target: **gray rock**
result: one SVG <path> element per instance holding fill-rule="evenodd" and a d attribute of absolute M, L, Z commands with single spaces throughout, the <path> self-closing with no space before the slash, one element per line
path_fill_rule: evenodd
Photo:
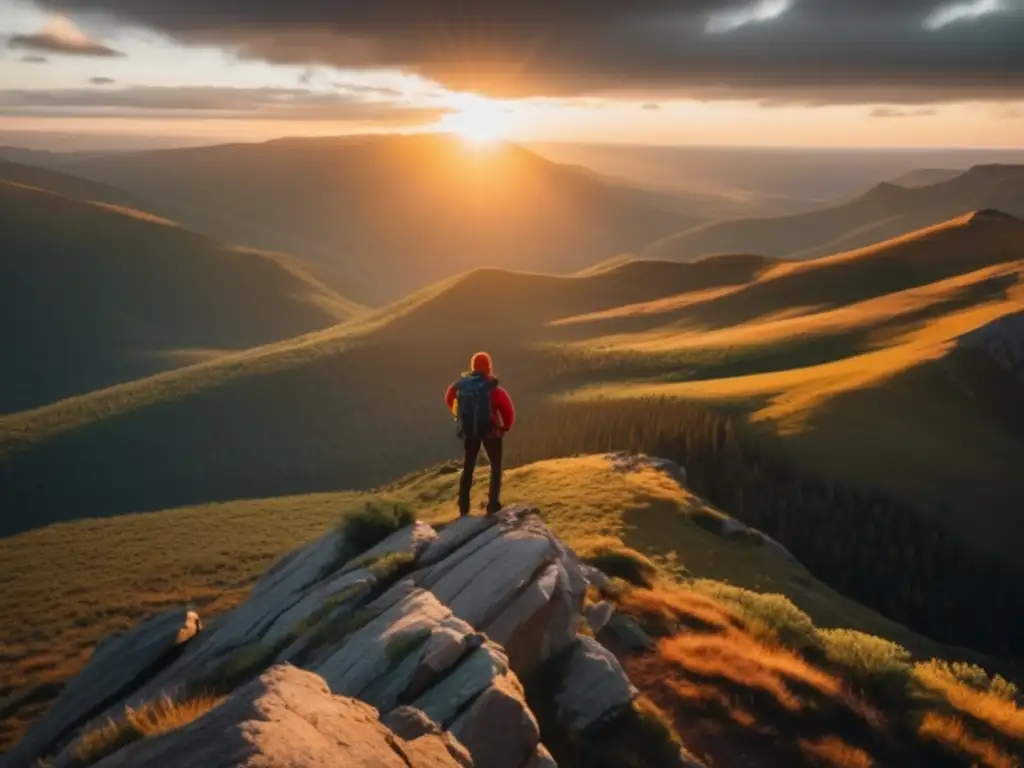
<path fill-rule="evenodd" d="M 603 591 L 609 588 L 611 584 L 610 580 L 607 575 L 597 568 L 583 562 L 580 567 L 581 573 L 588 583 L 599 590 Z"/>
<path fill-rule="evenodd" d="M 439 535 L 432 527 L 425 523 L 417 521 L 412 525 L 396 532 L 375 546 L 353 558 L 338 571 L 342 574 L 361 568 L 367 563 L 392 555 L 404 552 L 412 554 L 417 559 Z"/>
<path fill-rule="evenodd" d="M 365 569 L 357 569 L 334 576 L 324 583 L 318 584 L 308 591 L 300 600 L 274 620 L 261 638 L 261 642 L 268 647 L 274 647 L 288 635 L 316 612 L 336 601 L 339 606 L 353 603 L 367 595 L 377 583 L 376 577 Z"/>
<path fill-rule="evenodd" d="M 457 763 L 464 768 L 473 768 L 473 761 L 467 749 L 449 732 L 444 732 L 420 710 L 407 706 L 403 706 L 394 709 L 382 718 L 382 722 L 398 737 L 408 742 L 414 742 L 424 736 L 435 736 L 440 737 L 448 754 Z"/>
<path fill-rule="evenodd" d="M 546 565 L 554 561 L 558 552 L 542 524 L 535 520 L 515 526 L 497 526 L 501 534 L 457 563 L 454 567 L 429 586 L 439 600 L 451 607 L 453 613 L 476 627 L 485 627 L 504 610 L 519 591 L 525 587 Z"/>
<path fill-rule="evenodd" d="M 105 709 L 111 700 L 117 700 L 130 694 L 168 663 L 196 636 L 202 626 L 198 614 L 180 609 L 175 609 L 151 618 L 124 634 L 107 639 L 96 648 L 91 659 L 82 672 L 68 683 L 45 716 L 31 728 L 23 740 L 5 757 L 0 758 L 0 766 L 12 768 L 30 765 L 44 753 L 51 753 L 73 736 L 73 731 Z"/>
<path fill-rule="evenodd" d="M 409 743 L 394 734 L 379 721 L 377 710 L 361 702 L 331 695 L 323 681 L 312 674 L 287 665 L 274 668 L 238 690 L 230 698 L 190 724 L 161 735 L 148 737 L 129 745 L 97 763 L 95 768 L 176 768 L 180 766 L 202 766 L 206 768 L 239 768 L 258 765 L 263 768 L 317 768 L 330 765 L 370 768 L 460 768 L 437 735 L 424 735 Z"/>
<path fill-rule="evenodd" d="M 588 608 L 586 615 L 586 620 L 592 631 L 596 634 L 600 632 L 608 623 L 612 616 L 614 609 L 612 605 L 606 601 L 602 601 Z"/>
<path fill-rule="evenodd" d="M 529 758 L 522 768 L 558 768 L 557 763 L 543 744 L 539 744 L 536 749 L 534 755 Z"/>
<path fill-rule="evenodd" d="M 493 643 L 486 642 L 449 671 L 447 675 L 411 704 L 426 713 L 429 717 L 443 727 L 448 728 L 467 704 L 492 685 L 493 681 L 509 673 L 508 660 L 501 648 Z"/>
<path fill-rule="evenodd" d="M 499 515 L 490 516 L 471 516 L 461 517 L 444 528 L 428 546 L 421 556 L 420 563 L 424 566 L 431 566 L 446 558 L 456 550 L 464 546 L 472 539 L 491 528 L 498 521 Z"/>
<path fill-rule="evenodd" d="M 497 677 L 493 682 L 458 718 L 451 726 L 451 732 L 466 748 L 472 757 L 474 765 L 489 768 L 519 768 L 530 756 L 535 754 L 539 740 L 539 728 L 536 720 L 526 704 L 522 687 L 513 675 Z"/>
<path fill-rule="evenodd" d="M 560 718 L 575 731 L 582 732 L 601 723 L 627 707 L 638 694 L 637 689 L 632 685 L 615 656 L 594 639 L 587 637 L 580 637 L 569 658 L 562 687 L 556 697 Z"/>
<path fill-rule="evenodd" d="M 334 693 L 357 696 L 378 678 L 386 674 L 394 664 L 394 657 L 403 644 L 426 641 L 446 618 L 452 617 L 451 610 L 442 604 L 429 592 L 418 590 L 350 635 L 339 648 L 322 656 L 312 669 L 322 676 Z M 465 626 L 465 634 L 472 632 L 472 627 Z"/>
<path fill-rule="evenodd" d="M 678 483 L 681 487 L 686 487 L 687 477 L 685 468 L 678 464 L 667 459 L 640 454 L 634 454 L 626 452 L 607 454 L 614 470 L 622 472 L 634 472 L 650 468 L 666 474 Z"/>
<path fill-rule="evenodd" d="M 622 642 L 629 651 L 643 651 L 654 647 L 654 640 L 634 621 L 628 617 L 618 613 L 613 613 L 609 619 L 605 630 L 613 633 L 617 641 Z"/>

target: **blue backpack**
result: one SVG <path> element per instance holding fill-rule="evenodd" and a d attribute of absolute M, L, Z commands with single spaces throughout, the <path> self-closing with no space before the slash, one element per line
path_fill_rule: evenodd
<path fill-rule="evenodd" d="M 462 377 L 455 385 L 457 398 L 456 414 L 459 430 L 458 435 L 463 438 L 483 439 L 492 435 L 495 430 L 492 413 L 491 393 L 497 385 L 497 380 L 476 374 L 471 374 Z"/>

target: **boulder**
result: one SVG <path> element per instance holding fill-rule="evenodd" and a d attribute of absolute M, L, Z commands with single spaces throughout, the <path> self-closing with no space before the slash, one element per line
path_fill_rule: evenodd
<path fill-rule="evenodd" d="M 0 757 L 0 767 L 29 766 L 43 754 L 51 752 L 73 736 L 73 730 L 107 708 L 111 702 L 120 700 L 148 681 L 154 674 L 181 652 L 203 627 L 197 613 L 181 609 L 175 609 L 153 617 L 124 634 L 109 638 L 97 646 L 89 663 L 62 691 L 44 717 L 31 728 L 23 740 L 5 757 Z"/>
<path fill-rule="evenodd" d="M 536 752 L 540 737 L 537 721 L 525 702 L 525 697 L 521 684 L 514 676 L 506 675 L 495 679 L 451 725 L 451 732 L 468 751 L 475 765 L 491 768 L 518 768 Z"/>
<path fill-rule="evenodd" d="M 239 768 L 258 765 L 267 768 L 310 768 L 331 765 L 371 768 L 463 768 L 447 751 L 440 736 L 428 733 L 408 742 L 390 731 L 380 720 L 376 710 L 363 702 L 332 695 L 323 681 L 315 675 L 288 665 L 274 668 L 236 691 L 231 697 L 191 723 L 159 735 L 147 737 L 123 747 L 95 764 L 95 768 L 113 768 L 199 766 L 206 768 Z"/>
<path fill-rule="evenodd" d="M 588 624 L 591 630 L 595 635 L 603 630 L 608 623 L 612 616 L 614 609 L 612 605 L 606 601 L 602 601 L 591 606 L 586 612 L 585 616 Z"/>
<path fill-rule="evenodd" d="M 544 745 L 539 744 L 534 753 L 521 768 L 558 768 L 557 763 Z"/>
<path fill-rule="evenodd" d="M 588 637 L 581 637 L 570 653 L 560 691 L 556 695 L 559 718 L 576 732 L 583 732 L 600 724 L 630 705 L 639 692 L 629 680 L 615 656 L 597 641 Z"/>

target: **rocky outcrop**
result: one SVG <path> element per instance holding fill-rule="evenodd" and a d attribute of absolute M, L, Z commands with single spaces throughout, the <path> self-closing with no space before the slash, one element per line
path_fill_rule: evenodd
<path fill-rule="evenodd" d="M 336 530 L 283 558 L 257 581 L 248 600 L 197 633 L 198 617 L 179 612 L 156 618 L 98 648 L 93 660 L 15 753 L 0 761 L 3 768 L 27 766 L 40 756 L 52 757 L 55 768 L 75 767 L 84 744 L 97 728 L 123 718 L 127 709 L 165 698 L 178 703 L 210 695 L 225 699 L 210 711 L 159 736 L 149 735 L 106 755 L 97 765 L 303 766 L 307 765 L 454 766 L 485 768 L 545 768 L 556 764 L 542 742 L 540 728 L 523 686 L 548 661 L 558 664 L 560 678 L 550 692 L 560 728 L 587 733 L 631 706 L 636 692 L 613 655 L 595 640 L 578 633 L 589 621 L 595 632 L 615 621 L 609 603 L 585 608 L 587 585 L 605 583 L 602 573 L 586 566 L 546 527 L 533 509 L 511 508 L 489 518 L 465 517 L 438 531 L 420 522 L 397 532 L 367 551 L 355 553 Z"/>
<path fill-rule="evenodd" d="M 22 741 L 0 763 L 5 766 L 28 766 L 54 744 L 70 737 L 74 728 L 129 695 L 175 658 L 203 627 L 197 613 L 178 609 L 161 614 L 143 622 L 125 634 L 108 638 L 97 647 L 87 668 L 65 687 L 43 719 L 34 726 Z"/>
<path fill-rule="evenodd" d="M 229 768 L 254 765 L 295 768 L 320 768 L 324 766 L 364 766 L 368 768 L 461 768 L 436 728 L 403 739 L 380 721 L 376 708 L 354 699 L 332 695 L 322 678 L 289 665 L 280 665 L 238 689 L 230 697 L 197 720 L 160 735 L 140 739 L 93 763 L 98 768 L 176 768 L 180 766 L 202 766 L 206 768 Z"/>

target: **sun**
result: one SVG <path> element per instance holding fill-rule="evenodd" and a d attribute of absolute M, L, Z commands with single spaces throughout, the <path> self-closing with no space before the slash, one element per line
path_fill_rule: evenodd
<path fill-rule="evenodd" d="M 510 116 L 508 110 L 502 105 L 495 103 L 481 102 L 444 116 L 438 125 L 441 129 L 453 133 L 468 143 L 482 145 L 493 144 L 507 139 L 510 131 Z"/>

